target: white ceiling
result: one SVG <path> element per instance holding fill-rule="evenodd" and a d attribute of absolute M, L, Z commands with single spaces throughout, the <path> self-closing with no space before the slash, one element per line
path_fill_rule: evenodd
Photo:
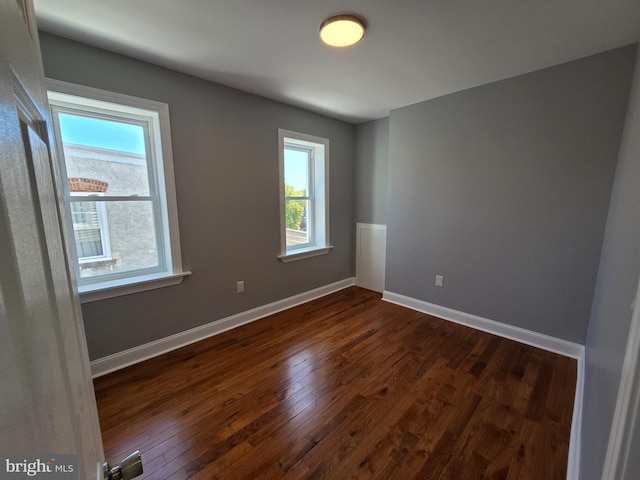
<path fill-rule="evenodd" d="M 392 109 L 633 43 L 640 39 L 640 0 L 172 0 L 33 0 L 40 29 L 66 37 L 354 123 L 387 116 Z M 368 32 L 360 43 L 348 49 L 334 49 L 321 44 L 318 35 L 319 24 L 329 15 L 353 11 L 368 20 Z"/>

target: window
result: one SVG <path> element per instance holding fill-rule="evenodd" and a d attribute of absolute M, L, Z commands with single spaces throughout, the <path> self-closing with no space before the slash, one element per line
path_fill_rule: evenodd
<path fill-rule="evenodd" d="M 104 202 L 88 201 L 71 201 L 70 205 L 71 217 L 73 226 L 75 243 L 80 268 L 89 266 L 89 262 L 112 262 L 106 214 Z"/>
<path fill-rule="evenodd" d="M 280 181 L 281 201 L 281 252 L 279 257 L 284 263 L 326 253 L 332 248 L 329 243 L 329 191 L 328 178 L 329 156 L 329 141 L 326 139 L 284 130 L 279 130 Z"/>
<path fill-rule="evenodd" d="M 168 105 L 56 81 L 47 81 L 55 138 L 64 190 L 64 201 L 73 237 L 72 248 L 81 301 L 90 301 L 179 283 L 188 272 L 182 272 L 169 128 Z"/>
<path fill-rule="evenodd" d="M 84 201 L 70 202 L 70 209 L 76 250 L 80 267 L 89 267 L 89 263 L 100 262 L 105 265 L 112 261 L 106 213 L 104 202 L 99 202 L 93 201 Z M 83 198 L 89 193 L 92 197 L 100 196 L 108 189 L 108 183 L 93 179 L 79 178 L 68 178 L 68 186 L 71 197 L 75 195 Z"/>

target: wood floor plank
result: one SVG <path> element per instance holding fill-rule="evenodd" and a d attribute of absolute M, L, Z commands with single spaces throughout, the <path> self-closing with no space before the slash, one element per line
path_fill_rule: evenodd
<path fill-rule="evenodd" d="M 141 478 L 159 480 L 204 479 L 454 479 L 458 480 L 565 479 L 576 376 L 576 361 L 384 302 L 377 293 L 352 287 L 94 380 L 106 455 L 112 464 L 136 448 L 142 450 L 145 472 Z"/>

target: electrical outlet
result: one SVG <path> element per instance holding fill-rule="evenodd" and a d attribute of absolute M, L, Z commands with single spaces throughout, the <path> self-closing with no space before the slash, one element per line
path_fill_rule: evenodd
<path fill-rule="evenodd" d="M 237 285 L 237 293 L 242 293 L 246 290 L 245 289 L 244 281 L 238 281 L 236 287 Z"/>
<path fill-rule="evenodd" d="M 435 285 L 439 287 L 443 287 L 444 277 L 441 275 L 436 275 L 435 280 Z"/>

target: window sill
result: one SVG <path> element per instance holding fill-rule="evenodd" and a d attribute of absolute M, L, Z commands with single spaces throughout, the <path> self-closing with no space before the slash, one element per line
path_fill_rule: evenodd
<path fill-rule="evenodd" d="M 327 254 L 334 246 L 326 246 L 324 247 L 315 247 L 303 249 L 296 250 L 277 257 L 282 262 L 286 263 L 316 256 Z"/>
<path fill-rule="evenodd" d="M 87 268 L 101 267 L 115 265 L 118 261 L 115 259 L 101 259 L 103 260 L 86 261 L 82 261 L 78 264 L 80 269 Z"/>
<path fill-rule="evenodd" d="M 107 282 L 91 285 L 82 285 L 78 287 L 80 298 L 80 303 L 86 303 L 111 298 L 180 284 L 184 279 L 184 277 L 191 275 L 190 270 L 175 274 L 161 274 L 149 275 Z"/>

